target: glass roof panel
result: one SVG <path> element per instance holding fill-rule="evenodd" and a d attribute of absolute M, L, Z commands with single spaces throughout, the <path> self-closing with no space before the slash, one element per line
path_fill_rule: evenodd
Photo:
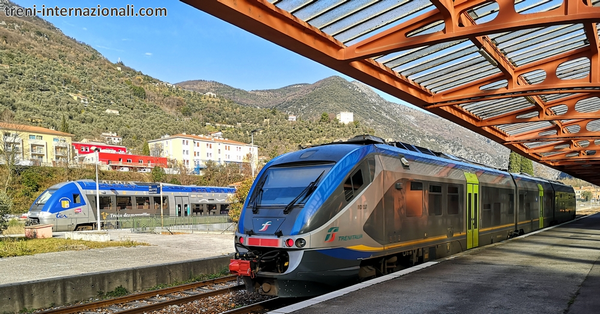
<path fill-rule="evenodd" d="M 575 105 L 575 109 L 577 112 L 586 113 L 596 112 L 596 111 L 600 110 L 600 98 L 596 97 L 591 97 L 578 101 Z"/>
<path fill-rule="evenodd" d="M 497 127 L 510 135 L 516 135 L 529 132 L 540 129 L 546 128 L 552 126 L 551 122 L 544 121 L 539 122 L 521 123 L 512 124 L 508 124 L 499 126 Z"/>

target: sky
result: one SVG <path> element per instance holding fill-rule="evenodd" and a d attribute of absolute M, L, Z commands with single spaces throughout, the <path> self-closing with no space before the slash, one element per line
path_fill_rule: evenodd
<path fill-rule="evenodd" d="M 113 63 L 121 61 L 126 65 L 160 80 L 172 83 L 176 83 L 188 80 L 208 80 L 215 81 L 246 90 L 274 89 L 299 83 L 312 83 L 334 75 L 340 76 L 350 81 L 353 79 L 232 25 L 179 1 L 148 1 L 130 0 L 126 2 L 109 1 L 101 4 L 101 8 L 124 7 L 132 4 L 136 10 L 143 8 L 165 8 L 168 16 L 140 17 L 62 17 L 38 16 L 52 23 L 66 35 L 91 46 Z M 13 0 L 14 3 L 27 8 L 60 7 L 97 8 L 99 1 Z M 380 91 L 376 90 L 385 99 L 393 102 L 405 104 L 407 103 Z"/>

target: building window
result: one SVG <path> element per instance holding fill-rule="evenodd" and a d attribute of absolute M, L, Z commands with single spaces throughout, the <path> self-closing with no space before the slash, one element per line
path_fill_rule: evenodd
<path fill-rule="evenodd" d="M 130 163 L 132 162 L 132 159 L 127 159 L 127 162 Z"/>
<path fill-rule="evenodd" d="M 138 164 L 143 164 L 143 160 L 140 159 L 138 162 L 140 163 Z"/>
<path fill-rule="evenodd" d="M 37 140 L 42 140 L 42 136 L 40 135 L 36 135 L 35 138 Z"/>
<path fill-rule="evenodd" d="M 37 137 L 34 135 L 29 135 L 29 139 L 32 140 L 33 140 Z"/>

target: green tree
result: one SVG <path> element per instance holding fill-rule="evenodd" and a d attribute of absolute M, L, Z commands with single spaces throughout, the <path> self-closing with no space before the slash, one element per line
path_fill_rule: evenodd
<path fill-rule="evenodd" d="M 253 182 L 253 178 L 248 178 L 241 182 L 241 184 L 233 195 L 230 200 L 231 205 L 229 206 L 229 210 L 228 214 L 234 223 L 238 223 L 241 213 L 242 209 L 247 197 Z"/>
<path fill-rule="evenodd" d="M 146 141 L 143 146 L 142 151 L 142 153 L 141 154 L 146 156 L 150 156 L 150 151 L 148 142 Z"/>
<path fill-rule="evenodd" d="M 8 194 L 2 191 L 0 191 L 0 235 L 7 228 L 8 224 L 8 218 L 7 214 L 9 214 L 13 205 L 12 200 Z"/>
<path fill-rule="evenodd" d="M 163 168 L 159 166 L 155 166 L 152 170 L 151 173 L 152 181 L 155 182 L 163 182 L 166 180 L 167 176 Z"/>
<path fill-rule="evenodd" d="M 325 113 L 322 113 L 320 120 L 321 123 L 326 123 L 330 122 L 328 113 L 324 112 Z"/>
<path fill-rule="evenodd" d="M 508 171 L 512 173 L 520 173 L 521 171 L 521 155 L 520 155 L 515 152 L 511 152 L 509 156 Z"/>
<path fill-rule="evenodd" d="M 581 196 L 586 202 L 590 201 L 593 197 L 593 195 L 591 191 L 583 191 L 581 194 Z"/>
<path fill-rule="evenodd" d="M 65 117 L 63 113 L 61 123 L 59 130 L 60 132 L 69 133 L 70 133 L 69 126 L 67 120 L 66 121 Z"/>
<path fill-rule="evenodd" d="M 521 159 L 521 171 L 522 173 L 526 173 L 532 176 L 534 175 L 533 164 L 531 160 L 527 158 L 523 157 Z"/>

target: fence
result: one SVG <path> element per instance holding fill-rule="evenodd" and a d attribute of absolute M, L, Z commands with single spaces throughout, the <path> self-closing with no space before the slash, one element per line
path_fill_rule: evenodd
<path fill-rule="evenodd" d="M 109 229 L 113 228 L 126 229 L 130 229 L 134 232 L 155 232 L 158 230 L 169 232 L 173 230 L 185 230 L 189 232 L 200 231 L 212 231 L 225 230 L 232 225 L 231 219 L 226 215 L 202 216 L 175 217 L 167 216 L 162 217 L 158 214 L 157 216 L 125 217 L 104 220 L 104 228 Z"/>

